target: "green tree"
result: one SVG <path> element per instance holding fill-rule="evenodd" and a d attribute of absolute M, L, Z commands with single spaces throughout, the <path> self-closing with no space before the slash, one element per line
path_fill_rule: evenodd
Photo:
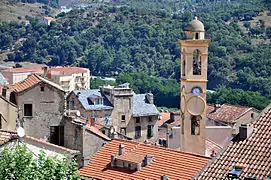
<path fill-rule="evenodd" d="M 77 169 L 76 163 L 74 161 L 70 161 L 66 158 L 62 159 L 59 157 L 50 157 L 49 155 L 47 158 L 43 152 L 36 156 L 30 151 L 29 151 L 25 145 L 19 144 L 14 147 L 4 147 L 0 152 L 0 179 L 16 180 L 31 179 L 37 180 L 40 179 L 44 179 L 73 180 L 80 179 L 79 175 L 73 174 Z"/>

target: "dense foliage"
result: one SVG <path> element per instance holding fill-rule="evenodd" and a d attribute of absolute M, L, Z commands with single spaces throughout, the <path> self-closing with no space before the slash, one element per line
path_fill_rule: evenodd
<path fill-rule="evenodd" d="M 196 0 L 198 1 L 156 0 L 129 1 L 117 0 L 108 4 L 98 3 L 87 9 L 73 10 L 67 14 L 61 12 L 56 21 L 47 26 L 32 18 L 31 25 L 26 27 L 22 24 L 0 22 L 0 44 L 2 50 L 11 49 L 12 53 L 8 54 L 9 60 L 20 61 L 29 61 L 54 65 L 75 65 L 89 68 L 93 75 L 110 76 L 114 74 L 132 74 L 132 84 L 137 85 L 137 81 L 143 81 L 134 74 L 144 72 L 145 81 L 149 81 L 149 78 L 161 78 L 169 79 L 169 84 L 174 85 L 170 89 L 175 94 L 175 85 L 171 79 L 175 79 L 179 83 L 180 65 L 180 48 L 177 41 L 184 38 L 183 30 L 188 22 L 192 19 L 193 15 L 198 15 L 200 20 L 204 22 L 207 36 L 212 40 L 209 48 L 208 89 L 215 89 L 219 83 L 230 87 L 259 92 L 268 99 L 271 99 L 270 58 L 270 43 L 254 43 L 259 41 L 263 42 L 270 38 L 271 27 L 265 27 L 264 20 L 252 26 L 250 20 L 261 14 L 264 8 L 270 7 L 270 2 L 265 0 L 256 1 L 244 0 L 229 1 L 225 0 L 215 1 Z M 140 91 L 149 91 L 148 87 L 144 85 Z M 163 106 L 173 102 L 161 100 Z M 175 102 L 180 100 L 173 94 Z M 241 25 L 247 30 L 242 30 Z M 157 88 L 165 92 L 162 88 Z"/>
<path fill-rule="evenodd" d="M 45 153 L 40 153 L 37 158 L 31 151 L 27 149 L 25 145 L 17 144 L 13 147 L 5 147 L 0 150 L 0 179 L 16 180 L 19 179 L 46 179 L 69 180 L 73 180 L 81 178 L 73 173 L 77 170 L 76 162 L 70 161 L 66 158 L 62 159 L 54 157 L 45 157 Z"/>

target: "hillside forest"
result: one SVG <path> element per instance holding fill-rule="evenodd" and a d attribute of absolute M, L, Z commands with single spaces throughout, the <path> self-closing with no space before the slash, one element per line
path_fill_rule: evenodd
<path fill-rule="evenodd" d="M 271 35 L 271 2 L 267 0 L 236 0 L 232 1 L 224 0 L 143 0 L 139 1 L 127 0 L 116 0 L 108 2 L 92 2 L 88 8 L 80 9 L 74 9 L 68 13 L 61 13 L 56 16 L 56 21 L 47 26 L 38 19 L 30 16 L 25 17 L 30 21 L 30 25 L 15 21 L 8 22 L 0 21 L 0 45 L 2 53 L 7 53 L 7 61 L 14 61 L 19 62 L 26 61 L 50 65 L 71 65 L 89 68 L 92 74 L 98 76 L 116 76 L 118 83 L 129 82 L 136 93 L 151 92 L 155 95 L 155 101 L 158 106 L 179 107 L 180 52 L 179 39 L 183 39 L 185 26 L 196 16 L 204 23 L 207 36 L 212 41 L 209 47 L 208 68 L 208 89 L 216 91 L 208 95 L 208 103 L 227 103 L 251 106 L 262 109 L 270 103 L 271 97 L 271 47 L 270 43 Z"/>

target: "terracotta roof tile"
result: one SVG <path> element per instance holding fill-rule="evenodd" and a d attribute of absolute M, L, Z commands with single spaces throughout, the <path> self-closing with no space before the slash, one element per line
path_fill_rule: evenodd
<path fill-rule="evenodd" d="M 207 106 L 207 112 L 210 111 L 207 115 L 208 118 L 215 120 L 217 120 L 225 122 L 232 122 L 237 118 L 250 109 L 251 109 L 251 107 L 239 106 L 227 104 L 223 104 L 222 106 L 215 111 L 214 112 L 214 107 L 212 112 L 212 108 L 209 106 Z"/>
<path fill-rule="evenodd" d="M 29 72 L 34 73 L 43 73 L 42 67 L 33 67 L 25 68 L 27 67 L 24 67 L 20 68 L 10 68 L 2 71 L 5 72 L 20 73 L 25 73 Z"/>
<path fill-rule="evenodd" d="M 14 84 L 8 85 L 6 86 L 12 91 L 20 92 L 36 84 L 41 80 L 40 76 L 37 75 L 37 74 L 33 74 L 31 75 L 27 78 L 24 80 Z"/>
<path fill-rule="evenodd" d="M 160 114 L 161 118 L 158 122 L 158 126 L 160 127 L 161 126 L 167 121 L 170 119 L 170 113 L 168 112 L 161 112 Z"/>
<path fill-rule="evenodd" d="M 94 155 L 89 164 L 82 168 L 77 171 L 81 176 L 97 178 L 98 179 L 131 179 L 135 180 L 142 179 L 159 179 L 163 175 L 167 175 L 169 179 L 189 179 L 197 173 L 210 159 L 206 157 L 199 155 L 178 151 L 168 149 L 155 146 L 148 145 L 131 141 L 119 140 L 112 140 L 112 141 L 103 146 L 103 148 Z M 110 165 L 111 155 L 118 154 L 118 148 L 120 144 L 124 144 L 126 152 L 132 151 L 138 154 L 145 155 L 149 154 L 153 156 L 154 160 L 148 165 L 137 171 L 133 171 L 123 168 L 111 167 Z"/>
<path fill-rule="evenodd" d="M 42 81 L 43 82 L 44 82 L 51 85 L 52 86 L 62 91 L 65 91 L 62 88 L 62 87 L 55 83 L 50 81 L 49 80 L 42 77 L 36 74 L 31 74 L 29 77 L 24 80 L 14 84 L 6 85 L 10 91 L 14 91 L 19 92 L 23 91 Z"/>
<path fill-rule="evenodd" d="M 138 163 L 142 162 L 144 160 L 144 156 L 143 154 L 139 154 L 132 151 L 131 151 L 129 152 L 128 152 L 116 158 L 117 159 L 119 160 L 131 162 Z"/>
<path fill-rule="evenodd" d="M 48 71 L 49 74 L 56 75 L 65 75 L 77 73 L 85 73 L 89 71 L 85 68 L 75 67 L 64 67 L 60 66 L 62 67 L 51 67 Z"/>
<path fill-rule="evenodd" d="M 243 140 L 239 140 L 237 135 L 224 150 L 213 159 L 211 163 L 206 166 L 195 178 L 198 179 L 211 179 L 211 177 L 217 179 L 221 179 L 225 178 L 230 171 L 234 168 L 234 163 L 243 167 L 243 169 L 239 175 L 239 179 L 243 179 L 248 176 L 252 176 L 258 179 L 266 179 L 269 174 L 270 176 L 271 168 L 271 107 L 271 103 L 263 112 L 261 116 L 257 120 L 253 122 L 253 127 L 254 129 L 252 133 L 247 139 Z M 221 171 L 216 171 L 218 169 Z"/>

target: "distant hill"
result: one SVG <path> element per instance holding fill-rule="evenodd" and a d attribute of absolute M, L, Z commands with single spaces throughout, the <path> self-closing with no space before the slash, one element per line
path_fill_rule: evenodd
<path fill-rule="evenodd" d="M 54 14 L 55 13 L 53 9 L 53 8 L 47 6 L 47 5 L 39 3 L 18 3 L 13 1 L 7 0 L 1 0 L 0 3 L 0 20 L 5 21 L 16 21 L 25 20 L 25 16 L 40 17 L 50 14 Z"/>

